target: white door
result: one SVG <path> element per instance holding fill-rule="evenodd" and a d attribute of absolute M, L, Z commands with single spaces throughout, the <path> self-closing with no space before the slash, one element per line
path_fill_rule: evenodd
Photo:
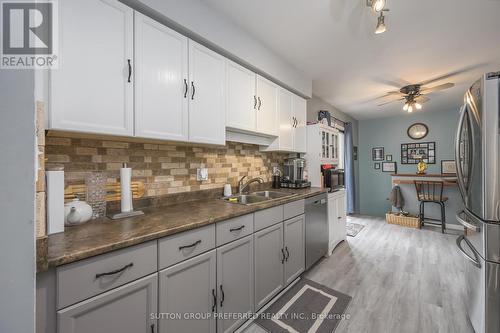
<path fill-rule="evenodd" d="M 159 319 L 159 333 L 189 333 L 198 332 L 215 333 L 216 323 L 214 316 L 216 312 L 216 300 L 217 292 L 215 288 L 216 284 L 216 250 L 211 251 L 200 255 L 160 271 L 159 276 L 159 312 L 171 314 L 173 318 Z M 202 319 L 189 317 L 189 314 L 195 315 L 197 314 L 206 316 Z"/>
<path fill-rule="evenodd" d="M 226 111 L 225 107 L 226 103 L 225 96 L 225 58 L 220 55 L 197 43 L 189 40 L 189 77 L 190 83 L 189 102 L 189 141 L 193 142 L 225 145 L 225 119 Z"/>
<path fill-rule="evenodd" d="M 293 136 L 295 121 L 293 117 L 293 94 L 290 92 L 280 87 L 279 92 L 279 101 L 278 105 L 279 115 L 279 140 L 278 138 L 279 145 L 278 150 L 285 151 L 293 151 Z"/>
<path fill-rule="evenodd" d="M 234 332 L 239 326 L 245 322 L 244 314 L 249 316 L 253 313 L 254 303 L 254 286 L 253 253 L 254 249 L 253 242 L 253 234 L 218 248 L 217 249 L 217 277 L 218 299 L 218 312 L 219 316 L 217 324 L 217 330 L 219 333 L 228 332 Z M 242 317 L 233 316 L 233 314 L 238 314 Z"/>
<path fill-rule="evenodd" d="M 278 98 L 278 86 L 272 82 L 260 76 L 257 76 L 256 84 L 257 100 L 257 132 L 264 134 L 278 136 L 278 114 L 277 110 Z"/>
<path fill-rule="evenodd" d="M 188 39 L 154 20 L 135 11 L 135 135 L 142 137 L 171 140 L 188 141 Z"/>
<path fill-rule="evenodd" d="M 59 2 L 59 39 L 60 43 L 59 68 L 51 70 L 49 128 L 62 130 L 120 135 L 133 135 L 133 84 L 134 80 L 133 43 L 133 10 L 117 0 L 65 0 Z"/>
<path fill-rule="evenodd" d="M 293 95 L 293 111 L 295 119 L 294 138 L 294 151 L 302 153 L 305 153 L 307 149 L 306 139 L 307 135 L 307 107 L 306 100 L 299 96 Z"/>
<path fill-rule="evenodd" d="M 231 61 L 227 60 L 226 63 L 226 92 L 227 108 L 226 117 L 227 121 L 226 126 L 231 128 L 250 131 L 256 131 L 256 122 L 257 98 L 255 89 L 256 81 L 256 74 L 249 70 Z"/>

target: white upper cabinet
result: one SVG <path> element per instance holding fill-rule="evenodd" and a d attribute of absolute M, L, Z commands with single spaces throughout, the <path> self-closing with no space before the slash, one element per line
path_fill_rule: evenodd
<path fill-rule="evenodd" d="M 262 149 L 266 151 L 280 151 L 304 153 L 306 152 L 306 138 L 307 134 L 306 121 L 306 100 L 290 92 L 283 88 L 279 88 L 279 101 L 278 105 L 279 125 L 279 136 L 267 147 Z"/>
<path fill-rule="evenodd" d="M 231 61 L 227 60 L 226 65 L 227 108 L 226 117 L 226 126 L 230 128 L 253 132 L 256 131 L 256 122 L 257 98 L 255 88 L 256 90 L 256 74 L 249 70 Z"/>
<path fill-rule="evenodd" d="M 135 136 L 180 141 L 188 141 L 189 120 L 188 111 L 188 38 L 135 11 Z"/>
<path fill-rule="evenodd" d="M 189 141 L 194 142 L 212 144 L 225 144 L 225 118 L 226 114 L 225 83 L 225 63 L 226 59 L 222 56 L 195 42 L 189 41 L 189 116 Z"/>
<path fill-rule="evenodd" d="M 133 135 L 133 10 L 120 2 L 113 0 L 65 0 L 59 2 L 59 20 L 60 56 L 59 68 L 51 70 L 49 123 L 47 128 L 75 131 L 119 135 Z"/>
<path fill-rule="evenodd" d="M 278 136 L 278 113 L 277 111 L 278 107 L 278 86 L 274 83 L 258 75 L 257 76 L 256 85 L 257 107 L 257 118 L 256 125 L 257 123 L 256 131 L 263 134 Z"/>
<path fill-rule="evenodd" d="M 297 95 L 293 95 L 293 111 L 295 119 L 294 134 L 294 151 L 296 152 L 305 153 L 307 149 L 307 144 L 306 140 L 307 136 L 307 104 L 305 99 Z"/>

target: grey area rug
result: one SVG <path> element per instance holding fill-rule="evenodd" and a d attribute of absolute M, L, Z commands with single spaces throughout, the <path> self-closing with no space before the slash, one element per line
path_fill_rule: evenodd
<path fill-rule="evenodd" d="M 269 307 L 264 312 L 263 311 L 254 322 L 270 333 L 333 333 L 342 319 L 349 319 L 349 315 L 344 313 L 353 297 L 349 296 L 307 279 L 301 279 Z"/>
<path fill-rule="evenodd" d="M 365 226 L 360 224 L 348 222 L 346 224 L 346 229 L 347 235 L 351 237 L 355 237 L 364 227 Z"/>

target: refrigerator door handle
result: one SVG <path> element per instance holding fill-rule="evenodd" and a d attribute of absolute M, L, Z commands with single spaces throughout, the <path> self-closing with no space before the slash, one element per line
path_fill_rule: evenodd
<path fill-rule="evenodd" d="M 457 246 L 464 257 L 473 263 L 475 267 L 481 268 L 481 264 L 479 260 L 478 255 L 472 244 L 470 242 L 464 235 L 460 235 L 457 239 L 456 242 Z M 474 254 L 474 258 L 472 257 L 467 253 L 465 251 L 462 246 L 462 241 L 464 241 Z"/>
<path fill-rule="evenodd" d="M 466 212 L 463 210 L 456 214 L 456 218 L 459 223 L 466 228 L 471 230 L 475 232 L 479 232 L 480 231 L 480 227 L 469 222 L 465 219 L 461 217 L 464 216 L 468 216 Z"/>
<path fill-rule="evenodd" d="M 461 137 L 463 125 L 466 118 L 466 104 L 461 107 L 459 119 L 455 140 L 455 160 L 457 175 L 458 186 L 463 198 L 466 203 L 467 201 L 467 192 L 464 181 L 463 176 L 462 164 L 460 147 L 461 143 Z"/>

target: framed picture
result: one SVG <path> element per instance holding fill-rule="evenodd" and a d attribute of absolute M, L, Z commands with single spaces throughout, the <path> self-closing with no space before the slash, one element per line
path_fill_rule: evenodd
<path fill-rule="evenodd" d="M 384 161 L 384 148 L 382 147 L 374 147 L 376 148 L 372 148 L 372 160 L 375 161 Z"/>
<path fill-rule="evenodd" d="M 375 170 L 379 170 L 380 168 L 380 163 L 376 162 L 375 164 L 374 162 L 374 168 Z"/>
<path fill-rule="evenodd" d="M 396 173 L 397 171 L 397 166 L 396 162 L 383 162 L 382 165 L 382 172 L 387 172 Z"/>
<path fill-rule="evenodd" d="M 384 160 L 388 161 L 392 161 L 392 155 L 386 155 L 386 159 Z"/>
<path fill-rule="evenodd" d="M 441 173 L 444 174 L 451 174 L 455 175 L 456 173 L 456 165 L 454 160 L 442 160 L 441 163 Z"/>
<path fill-rule="evenodd" d="M 428 164 L 436 164 L 436 142 L 422 142 L 420 143 L 407 143 L 401 144 L 401 164 L 418 164 L 421 158 Z"/>

